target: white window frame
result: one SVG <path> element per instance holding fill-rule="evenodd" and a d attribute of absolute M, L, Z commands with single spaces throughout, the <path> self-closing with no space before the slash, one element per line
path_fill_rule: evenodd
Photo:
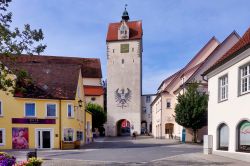
<path fill-rule="evenodd" d="M 3 139 L 2 137 L 3 142 L 1 144 L 0 142 L 0 146 L 5 146 L 6 141 L 6 137 L 5 128 L 0 128 L 0 132 L 1 130 L 2 132 Z"/>
<path fill-rule="evenodd" d="M 69 118 L 74 118 L 74 105 L 71 103 L 67 103 L 67 116 Z M 72 107 L 72 114 L 71 115 L 73 116 L 68 116 L 69 115 L 68 112 L 69 111 L 68 108 L 70 104 Z"/>
<path fill-rule="evenodd" d="M 57 104 L 55 103 L 46 103 L 45 106 L 45 117 L 52 118 L 56 118 L 57 116 Z M 48 111 L 47 108 L 48 105 L 55 105 L 55 116 L 48 116 L 48 112 L 46 111 Z"/>
<path fill-rule="evenodd" d="M 25 102 L 24 105 L 24 117 L 37 117 L 36 108 L 36 103 L 34 102 Z M 33 116 L 26 116 L 26 104 L 35 104 L 35 115 Z"/>
<path fill-rule="evenodd" d="M 66 127 L 65 129 L 64 127 L 62 133 L 63 131 L 63 141 L 66 142 L 74 142 L 75 141 L 74 137 L 75 139 L 75 132 L 74 128 L 70 127 Z M 64 138 L 64 130 L 66 129 L 72 129 L 73 130 L 73 134 L 72 141 L 65 141 Z"/>
<path fill-rule="evenodd" d="M 245 65 L 241 67 L 240 68 L 240 94 L 242 95 L 250 92 L 250 64 L 246 64 L 248 65 Z M 245 80 L 246 78 L 246 89 L 247 87 L 246 91 L 243 91 L 243 80 Z M 246 75 L 243 76 L 243 72 L 246 67 L 246 71 L 247 69 L 246 73 L 247 72 Z"/>
<path fill-rule="evenodd" d="M 0 110 L 1 108 L 0 117 L 4 116 L 3 115 L 3 103 L 1 99 L 0 101 L 1 105 Z"/>
<path fill-rule="evenodd" d="M 219 102 L 220 102 L 228 100 L 228 75 L 226 75 L 228 74 L 224 75 L 219 78 Z"/>

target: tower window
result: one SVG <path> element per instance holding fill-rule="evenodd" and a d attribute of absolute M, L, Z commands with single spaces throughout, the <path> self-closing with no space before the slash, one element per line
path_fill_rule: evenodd
<path fill-rule="evenodd" d="M 134 48 L 132 48 L 132 52 L 134 52 Z"/>
<path fill-rule="evenodd" d="M 115 49 L 113 49 L 113 54 L 115 51 Z"/>
<path fill-rule="evenodd" d="M 122 59 L 122 64 L 124 64 L 124 59 Z"/>

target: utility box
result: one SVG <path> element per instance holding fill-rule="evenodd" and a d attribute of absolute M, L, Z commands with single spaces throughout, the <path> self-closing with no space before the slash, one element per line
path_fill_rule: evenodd
<path fill-rule="evenodd" d="M 202 140 L 204 140 L 203 149 L 203 153 L 206 154 L 212 154 L 213 142 L 213 136 L 211 135 L 204 135 L 204 139 Z"/>

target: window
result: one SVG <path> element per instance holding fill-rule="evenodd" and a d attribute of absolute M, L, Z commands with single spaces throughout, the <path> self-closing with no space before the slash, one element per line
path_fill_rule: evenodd
<path fill-rule="evenodd" d="M 68 104 L 67 107 L 67 116 L 71 118 L 72 117 L 74 117 L 74 108 L 72 104 Z"/>
<path fill-rule="evenodd" d="M 70 128 L 65 128 L 64 131 L 64 141 L 67 142 L 73 142 L 74 138 L 73 140 L 74 133 L 74 129 Z"/>
<path fill-rule="evenodd" d="M 77 131 L 77 140 L 82 141 L 83 139 L 83 132 L 81 131 Z"/>
<path fill-rule="evenodd" d="M 167 99 L 166 106 L 167 108 L 171 108 L 171 100 L 169 99 Z"/>
<path fill-rule="evenodd" d="M 120 53 L 128 53 L 129 51 L 129 44 L 121 44 L 120 47 Z"/>
<path fill-rule="evenodd" d="M 0 116 L 4 116 L 3 115 L 2 102 L 3 101 L 0 101 Z"/>
<path fill-rule="evenodd" d="M 25 116 L 28 117 L 35 117 L 36 115 L 35 107 L 35 103 L 25 103 Z"/>
<path fill-rule="evenodd" d="M 0 129 L 0 146 L 6 145 L 5 144 L 5 129 L 1 128 Z"/>
<path fill-rule="evenodd" d="M 218 149 L 223 150 L 228 150 L 229 142 L 229 129 L 227 125 L 223 124 L 222 123 L 219 127 L 218 133 L 219 135 L 218 134 L 219 138 L 218 136 L 219 141 L 219 145 Z"/>
<path fill-rule="evenodd" d="M 243 67 L 240 69 L 240 88 L 241 90 L 240 89 L 241 94 L 242 94 L 246 93 L 250 91 L 250 65 L 247 65 Z"/>
<path fill-rule="evenodd" d="M 56 117 L 56 104 L 47 104 L 46 111 L 47 109 L 46 113 L 47 111 L 47 117 Z"/>
<path fill-rule="evenodd" d="M 150 103 L 150 96 L 146 96 L 146 103 Z"/>
<path fill-rule="evenodd" d="M 95 101 L 97 99 L 95 97 L 91 97 L 91 101 Z"/>
<path fill-rule="evenodd" d="M 244 152 L 250 152 L 250 121 L 243 121 L 239 124 L 238 129 L 238 150 Z"/>
<path fill-rule="evenodd" d="M 122 64 L 124 64 L 124 59 L 122 59 Z"/>
<path fill-rule="evenodd" d="M 223 75 L 220 79 L 219 77 L 219 101 L 224 101 L 228 99 L 228 77 L 226 74 L 224 77 Z"/>

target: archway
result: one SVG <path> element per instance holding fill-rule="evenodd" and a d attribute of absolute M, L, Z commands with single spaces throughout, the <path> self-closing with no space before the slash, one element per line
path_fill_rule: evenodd
<path fill-rule="evenodd" d="M 223 150 L 228 150 L 229 142 L 229 130 L 228 126 L 224 123 L 222 123 L 218 128 L 218 149 Z"/>
<path fill-rule="evenodd" d="M 117 136 L 130 136 L 131 134 L 130 127 L 130 123 L 129 121 L 125 119 L 122 119 L 118 121 L 116 127 L 117 125 Z"/>
<path fill-rule="evenodd" d="M 167 134 L 170 139 L 173 139 L 173 135 L 174 125 L 173 123 L 166 123 L 165 126 L 165 134 Z"/>
<path fill-rule="evenodd" d="M 238 132 L 237 130 L 238 140 L 237 140 L 238 142 L 238 151 L 244 152 L 248 152 L 249 154 L 250 150 L 250 121 L 246 120 L 240 122 L 237 128 Z"/>
<path fill-rule="evenodd" d="M 141 134 L 146 134 L 148 131 L 147 127 L 147 123 L 144 119 L 141 123 Z"/>

